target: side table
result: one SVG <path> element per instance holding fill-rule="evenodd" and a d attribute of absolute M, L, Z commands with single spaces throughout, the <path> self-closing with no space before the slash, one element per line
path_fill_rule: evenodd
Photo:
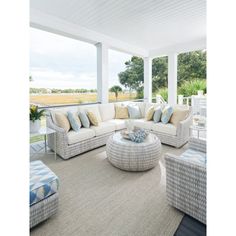
<path fill-rule="evenodd" d="M 32 133 L 30 133 L 30 137 L 40 136 L 44 136 L 44 145 L 45 153 L 49 153 L 47 151 L 47 135 L 53 134 L 54 138 L 54 144 L 55 150 L 54 148 L 55 152 L 54 150 L 55 161 L 57 157 L 56 150 L 56 131 L 47 127 L 45 127 L 47 128 L 43 127 L 41 128 L 40 128 L 38 132 Z"/>
<path fill-rule="evenodd" d="M 192 125 L 189 127 L 191 136 L 194 136 L 192 135 L 194 130 L 197 132 L 197 137 L 199 140 L 200 136 L 200 132 L 205 132 L 205 134 L 207 130 L 206 127 L 204 127 L 196 125 Z"/>

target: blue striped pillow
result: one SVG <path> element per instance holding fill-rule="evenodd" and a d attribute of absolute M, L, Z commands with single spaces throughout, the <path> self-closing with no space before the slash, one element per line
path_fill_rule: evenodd
<path fill-rule="evenodd" d="M 168 105 L 168 106 L 165 107 L 162 112 L 161 118 L 161 122 L 165 124 L 167 124 L 169 121 L 173 113 L 173 109 L 172 107 Z"/>
<path fill-rule="evenodd" d="M 78 116 L 77 118 L 75 113 L 74 115 L 72 112 L 68 111 L 67 114 L 68 119 L 73 130 L 77 132 L 80 130 L 81 124 Z"/>
<path fill-rule="evenodd" d="M 141 115 L 139 107 L 136 105 L 129 105 L 127 106 L 128 110 L 129 116 L 131 119 L 140 119 L 141 117 Z"/>
<path fill-rule="evenodd" d="M 162 111 L 161 107 L 159 107 L 155 109 L 153 119 L 154 123 L 156 123 L 160 122 L 162 113 Z"/>
<path fill-rule="evenodd" d="M 88 128 L 90 127 L 90 123 L 89 119 L 87 115 L 84 111 L 80 111 L 82 112 L 79 112 L 79 117 L 83 126 L 83 127 Z"/>

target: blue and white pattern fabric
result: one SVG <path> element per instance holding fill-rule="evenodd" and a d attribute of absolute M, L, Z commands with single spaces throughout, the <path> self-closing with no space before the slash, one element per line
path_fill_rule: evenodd
<path fill-rule="evenodd" d="M 80 130 L 80 125 L 74 116 L 76 115 L 71 112 L 69 111 L 68 110 L 67 115 L 68 119 L 73 130 L 77 132 Z"/>
<path fill-rule="evenodd" d="M 162 113 L 162 111 L 161 107 L 157 107 L 159 108 L 156 108 L 154 112 L 153 119 L 154 123 L 156 123 L 160 122 Z"/>
<path fill-rule="evenodd" d="M 40 161 L 34 161 L 30 163 L 30 206 L 40 201 L 57 192 L 58 191 L 59 183 L 58 177 L 45 165 Z"/>
<path fill-rule="evenodd" d="M 181 159 L 186 161 L 191 162 L 194 164 L 198 164 L 202 166 L 206 166 L 206 159 L 207 161 L 206 153 L 202 152 L 192 149 L 189 149 L 187 150 L 183 153 L 182 154 L 180 157 Z"/>
<path fill-rule="evenodd" d="M 173 111 L 174 111 L 172 107 L 168 105 L 168 106 L 165 107 L 162 112 L 161 118 L 161 122 L 165 124 L 167 124 L 169 121 L 173 113 Z"/>
<path fill-rule="evenodd" d="M 82 112 L 79 112 L 79 117 L 83 126 L 83 127 L 88 128 L 90 127 L 90 123 L 89 119 L 87 115 L 84 111 L 80 111 Z"/>
<path fill-rule="evenodd" d="M 128 110 L 129 116 L 131 119 L 140 119 L 141 117 L 141 113 L 139 107 L 136 105 L 129 105 L 127 106 Z"/>
<path fill-rule="evenodd" d="M 134 132 L 129 134 L 129 139 L 130 137 L 131 141 L 138 143 L 140 143 L 144 141 L 148 134 L 144 129 L 138 129 L 138 130 Z"/>

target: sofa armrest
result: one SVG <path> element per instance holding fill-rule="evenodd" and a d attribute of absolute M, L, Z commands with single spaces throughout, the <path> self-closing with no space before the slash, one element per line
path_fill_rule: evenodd
<path fill-rule="evenodd" d="M 46 123 L 47 127 L 48 127 L 56 131 L 57 143 L 59 144 L 63 144 L 68 145 L 68 137 L 66 131 L 62 128 L 56 125 L 52 120 L 51 116 L 49 114 L 46 119 Z"/>
<path fill-rule="evenodd" d="M 189 140 L 189 148 L 199 151 L 206 153 L 206 140 L 194 138 L 195 137 L 191 137 Z"/>
<path fill-rule="evenodd" d="M 198 171 L 205 174 L 203 175 L 206 175 L 206 167 L 204 167 L 202 166 L 189 161 L 184 160 L 178 156 L 175 155 L 170 153 L 166 153 L 164 157 L 165 161 L 166 171 L 170 171 L 177 172 L 185 171 L 180 175 L 185 175 L 191 174 L 192 177 L 202 177 L 199 175 L 195 175 L 197 170 Z M 170 168 L 170 166 L 174 167 L 175 168 Z"/>
<path fill-rule="evenodd" d="M 191 111 L 187 118 L 179 123 L 177 127 L 177 136 L 182 137 L 189 137 L 190 133 L 190 130 L 189 129 L 192 124 L 193 120 L 192 122 L 193 118 L 192 113 Z"/>
<path fill-rule="evenodd" d="M 168 203 L 171 205 L 193 217 L 206 224 L 206 174 L 206 167 L 196 164 L 175 156 L 171 154 L 167 153 L 165 156 L 166 174 L 166 195 Z"/>

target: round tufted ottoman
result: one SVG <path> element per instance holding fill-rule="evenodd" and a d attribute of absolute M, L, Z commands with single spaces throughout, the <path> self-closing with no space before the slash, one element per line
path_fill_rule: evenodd
<path fill-rule="evenodd" d="M 123 170 L 130 171 L 144 171 L 152 168 L 157 165 L 161 155 L 161 145 L 160 141 L 156 135 L 152 134 L 148 135 L 144 142 L 140 143 L 136 143 L 129 140 L 124 139 L 118 131 L 108 139 L 106 147 L 106 151 L 109 162 L 114 166 Z"/>

